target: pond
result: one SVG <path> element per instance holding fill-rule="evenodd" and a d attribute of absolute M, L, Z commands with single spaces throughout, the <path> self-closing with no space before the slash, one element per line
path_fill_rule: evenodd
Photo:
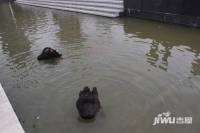
<path fill-rule="evenodd" d="M 23 127 L 26 133 L 131 133 L 193 133 L 197 133 L 200 129 L 200 61 L 200 30 L 191 28 L 145 20 L 123 17 L 114 19 L 90 15 L 29 6 L 17 5 L 13 4 L 12 9 L 6 4 L 0 4 L 0 80 Z M 99 113 L 94 121 L 90 122 L 79 121 L 78 114 L 75 104 L 78 97 L 78 92 L 85 86 L 97 86 L 103 109 Z M 184 117 L 188 116 L 193 118 L 192 124 L 172 125 L 159 125 L 153 126 L 154 119 L 159 113 L 170 111 L 173 116 L 177 117 L 179 116 Z M 63 59 L 52 61 L 38 61 L 37 57 L 44 47 L 51 47 L 63 54 Z"/>

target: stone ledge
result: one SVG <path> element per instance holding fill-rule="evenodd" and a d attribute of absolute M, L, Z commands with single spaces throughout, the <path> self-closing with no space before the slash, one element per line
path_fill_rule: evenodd
<path fill-rule="evenodd" d="M 25 133 L 15 113 L 5 93 L 0 83 L 0 132 L 3 133 Z"/>

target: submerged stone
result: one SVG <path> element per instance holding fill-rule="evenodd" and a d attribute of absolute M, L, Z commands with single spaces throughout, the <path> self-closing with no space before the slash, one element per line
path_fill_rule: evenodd
<path fill-rule="evenodd" d="M 47 48 L 44 48 L 42 52 L 37 58 L 39 60 L 45 60 L 59 58 L 63 55 L 59 53 L 55 50 L 49 47 L 45 47 Z"/>
<path fill-rule="evenodd" d="M 84 119 L 94 119 L 96 115 L 99 111 L 101 107 L 100 102 L 98 96 L 98 92 L 96 87 L 94 87 L 92 91 L 91 91 L 89 87 L 84 87 L 84 89 L 79 93 L 79 97 L 76 103 L 76 106 L 78 110 L 80 117 Z"/>

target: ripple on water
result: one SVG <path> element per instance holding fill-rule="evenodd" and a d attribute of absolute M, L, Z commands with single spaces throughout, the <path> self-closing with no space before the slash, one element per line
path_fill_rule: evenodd
<path fill-rule="evenodd" d="M 195 123 L 199 123 L 198 116 L 199 107 L 195 104 L 200 100 L 199 69 L 200 50 L 198 45 L 195 45 L 199 40 L 196 35 L 198 31 L 194 31 L 183 28 L 146 21 L 133 19 L 110 19 L 94 16 L 51 10 L 47 9 L 23 6 L 24 8 L 16 5 L 16 22 L 17 28 L 11 30 L 0 22 L 0 30 L 5 34 L 0 34 L 0 80 L 3 84 L 19 118 L 24 122 L 22 124 L 27 132 L 49 133 L 54 132 L 93 132 L 97 133 L 108 132 L 123 132 L 127 133 L 138 132 L 151 132 L 158 131 L 152 127 L 153 118 L 158 114 L 170 110 L 176 115 L 184 114 L 185 116 L 192 115 L 195 119 Z M 84 86 L 97 87 L 99 92 L 100 100 L 102 101 L 103 111 L 99 113 L 96 120 L 90 123 L 85 123 L 78 120 L 78 115 L 75 104 L 79 92 Z M 63 59 L 52 61 L 37 61 L 37 56 L 43 48 L 48 46 L 53 47 L 63 54 Z M 7 17 L 5 17 L 4 12 L 0 12 L 0 17 L 11 25 L 15 24 Z M 164 133 L 172 128 L 166 126 L 167 130 L 162 130 Z M 194 128 L 199 126 L 194 124 Z M 180 40 L 180 35 L 183 36 Z"/>

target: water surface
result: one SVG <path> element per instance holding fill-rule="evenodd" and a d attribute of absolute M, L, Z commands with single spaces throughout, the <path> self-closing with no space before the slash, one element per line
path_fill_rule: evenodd
<path fill-rule="evenodd" d="M 113 19 L 89 15 L 29 6 L 12 5 L 14 15 L 7 4 L 0 4 L 0 80 L 9 98 L 26 133 L 131 133 L 190 133 L 196 133 L 200 130 L 199 126 L 200 118 L 200 30 L 186 27 L 130 18 L 119 18 Z M 84 122 L 79 120 L 75 104 L 79 92 L 84 86 L 97 87 L 98 89 L 103 108 L 94 122 Z M 193 117 L 193 125 L 164 125 L 152 126 L 154 118 L 158 113 L 169 111 L 175 116 L 189 116 Z M 51 47 L 56 49 L 63 54 L 63 59 L 54 61 L 37 61 L 38 55 L 44 47 Z"/>

